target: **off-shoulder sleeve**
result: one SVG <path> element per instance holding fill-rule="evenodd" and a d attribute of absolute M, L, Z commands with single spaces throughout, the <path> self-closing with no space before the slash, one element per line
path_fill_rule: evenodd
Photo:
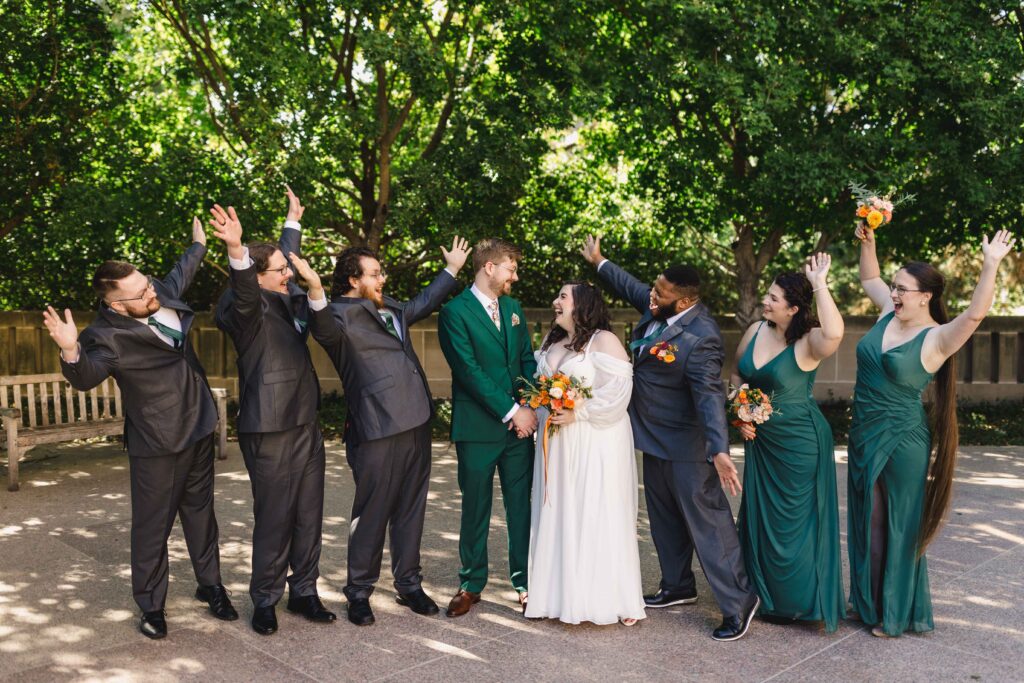
<path fill-rule="evenodd" d="M 592 397 L 584 400 L 575 407 L 576 421 L 587 422 L 596 427 L 603 427 L 615 424 L 625 417 L 632 393 L 632 379 L 633 369 L 630 363 L 601 352 L 591 351 L 591 358 L 595 368 L 596 374 L 592 388 Z"/>

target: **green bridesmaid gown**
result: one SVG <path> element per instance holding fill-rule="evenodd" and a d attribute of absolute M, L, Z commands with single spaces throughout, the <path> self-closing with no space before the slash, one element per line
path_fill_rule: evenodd
<path fill-rule="evenodd" d="M 811 393 L 817 370 L 808 372 L 798 366 L 792 344 L 760 368 L 754 368 L 753 349 L 760 327 L 737 365 L 742 381 L 773 395 L 772 403 L 775 411 L 768 421 L 758 426 L 756 438 L 746 442 L 742 501 L 738 520 L 739 534 L 749 579 L 762 600 L 761 614 L 811 621 L 823 621 L 828 632 L 834 632 L 845 613 L 843 598 L 838 506 L 833 434 Z"/>
<path fill-rule="evenodd" d="M 934 629 L 925 556 L 918 558 L 917 552 L 931 442 L 927 419 L 922 401 L 922 393 L 933 377 L 921 364 L 921 350 L 927 331 L 923 330 L 911 340 L 883 353 L 881 349 L 884 332 L 895 313 L 889 313 L 880 319 L 857 346 L 857 373 L 852 424 L 849 441 L 848 493 L 848 544 L 851 578 L 851 602 L 865 624 L 880 624 L 886 634 L 896 636 L 907 630 L 922 632 Z M 885 495 L 888 534 L 885 538 L 881 577 L 872 577 L 872 516 L 876 483 Z"/>

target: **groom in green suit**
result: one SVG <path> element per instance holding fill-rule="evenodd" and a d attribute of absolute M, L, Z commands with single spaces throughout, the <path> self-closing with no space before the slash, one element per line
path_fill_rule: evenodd
<path fill-rule="evenodd" d="M 508 296 L 517 274 L 521 251 L 514 245 L 501 239 L 484 239 L 473 248 L 474 284 L 445 305 L 439 316 L 439 341 L 453 376 L 453 404 L 451 438 L 457 447 L 458 481 L 463 496 L 460 535 L 460 588 L 445 613 L 451 618 L 465 614 L 478 602 L 488 577 L 487 541 L 492 505 L 494 472 L 497 468 L 506 512 L 511 583 L 519 595 L 520 605 L 526 605 L 531 490 L 534 455 L 533 433 L 538 425 L 534 411 L 517 403 L 521 377 L 532 378 L 537 369 L 528 328 L 520 303 Z"/>

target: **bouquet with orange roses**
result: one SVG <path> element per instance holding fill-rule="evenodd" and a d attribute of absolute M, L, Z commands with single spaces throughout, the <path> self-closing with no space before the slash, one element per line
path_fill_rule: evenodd
<path fill-rule="evenodd" d="M 891 222 L 894 209 L 902 204 L 914 202 L 916 196 L 912 194 L 904 194 L 894 197 L 892 193 L 882 196 L 878 192 L 870 190 L 863 185 L 850 181 L 849 188 L 858 205 L 856 212 L 857 219 L 856 223 L 858 227 L 862 225 L 868 229 L 874 230 L 882 225 Z"/>
<path fill-rule="evenodd" d="M 541 374 L 536 379 L 536 384 L 520 376 L 524 386 L 521 392 L 520 404 L 534 409 L 545 407 L 551 411 L 572 410 L 583 400 L 592 397 L 592 391 L 590 386 L 583 385 L 581 379 L 557 371 L 550 376 Z M 550 423 L 550 415 L 545 423 L 542 437 L 545 483 L 545 502 L 547 497 L 546 485 L 548 464 L 548 445 L 549 437 L 558 432 L 559 425 Z"/>
<path fill-rule="evenodd" d="M 775 411 L 772 405 L 773 395 L 768 394 L 757 388 L 752 388 L 745 383 L 738 387 L 734 387 L 729 396 L 729 411 L 737 418 L 732 422 L 733 426 L 739 427 L 744 423 L 762 424 L 768 421 Z"/>

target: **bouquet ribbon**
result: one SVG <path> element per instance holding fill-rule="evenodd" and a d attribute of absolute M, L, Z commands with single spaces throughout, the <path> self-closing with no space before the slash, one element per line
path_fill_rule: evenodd
<path fill-rule="evenodd" d="M 548 453 L 549 447 L 549 425 L 551 417 L 550 413 L 543 424 L 542 446 L 544 475 L 544 504 L 547 504 L 547 490 L 548 468 L 549 457 Z"/>

